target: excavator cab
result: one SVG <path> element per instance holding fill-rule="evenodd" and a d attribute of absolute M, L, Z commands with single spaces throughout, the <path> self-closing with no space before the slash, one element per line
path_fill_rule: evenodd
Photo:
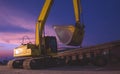
<path fill-rule="evenodd" d="M 44 37 L 45 39 L 45 45 L 44 43 L 45 46 L 43 50 L 44 51 L 46 55 L 56 55 L 57 51 L 57 42 L 56 37 L 52 36 L 46 36 Z"/>

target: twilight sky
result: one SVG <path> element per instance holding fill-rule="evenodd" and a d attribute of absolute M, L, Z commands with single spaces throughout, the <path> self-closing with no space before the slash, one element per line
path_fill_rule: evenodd
<path fill-rule="evenodd" d="M 6 55 L 12 54 L 13 48 L 21 44 L 22 40 L 22 37 L 27 35 L 34 44 L 35 30 L 35 25 L 41 9 L 44 2 L 44 0 L 0 0 L 0 56 L 8 54 Z M 120 40 L 120 4 L 120 0 L 82 0 L 82 5 L 85 28 L 85 35 L 82 46 L 87 46 L 94 45 L 102 43 L 116 40 Z M 55 33 L 52 27 L 54 25 L 62 25 L 75 24 L 75 21 L 73 9 L 72 0 L 55 0 L 46 23 L 46 35 L 55 35 Z"/>

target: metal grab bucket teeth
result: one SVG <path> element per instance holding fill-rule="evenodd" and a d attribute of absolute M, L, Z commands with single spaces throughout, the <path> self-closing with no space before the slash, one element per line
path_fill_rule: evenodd
<path fill-rule="evenodd" d="M 82 42 L 84 34 L 84 29 L 83 28 L 79 28 L 71 25 L 69 26 L 54 26 L 55 31 L 58 37 L 61 42 L 67 45 L 76 46 L 80 46 Z"/>

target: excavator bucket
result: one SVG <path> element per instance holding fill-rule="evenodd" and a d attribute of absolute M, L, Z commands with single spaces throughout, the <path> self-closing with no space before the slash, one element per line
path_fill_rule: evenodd
<path fill-rule="evenodd" d="M 80 46 L 82 42 L 84 34 L 84 30 L 85 29 L 81 28 L 75 26 L 69 25 L 71 26 L 54 26 L 55 31 L 58 37 L 61 42 L 67 45 L 76 46 Z"/>

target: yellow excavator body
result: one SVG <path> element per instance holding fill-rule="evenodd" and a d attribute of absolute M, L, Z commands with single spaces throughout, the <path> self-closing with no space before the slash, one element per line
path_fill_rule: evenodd
<path fill-rule="evenodd" d="M 45 0 L 45 2 L 43 6 L 39 16 L 38 19 L 37 23 L 36 24 L 36 29 L 35 40 L 35 44 L 27 43 L 28 44 L 23 44 L 18 47 L 14 49 L 14 57 L 26 57 L 31 56 L 29 57 L 38 56 L 48 55 L 53 56 L 57 54 L 57 45 L 56 38 L 54 37 L 47 37 L 43 36 L 44 29 L 45 23 L 49 13 L 54 0 Z M 76 23 L 75 26 L 71 25 L 67 26 L 55 26 L 54 28 L 61 42 L 67 45 L 69 45 L 76 46 L 81 45 L 83 39 L 84 33 L 84 29 L 81 24 L 80 21 L 80 10 L 79 12 L 80 8 L 80 1 L 78 0 L 73 0 L 73 4 L 74 8 L 75 16 Z"/>

